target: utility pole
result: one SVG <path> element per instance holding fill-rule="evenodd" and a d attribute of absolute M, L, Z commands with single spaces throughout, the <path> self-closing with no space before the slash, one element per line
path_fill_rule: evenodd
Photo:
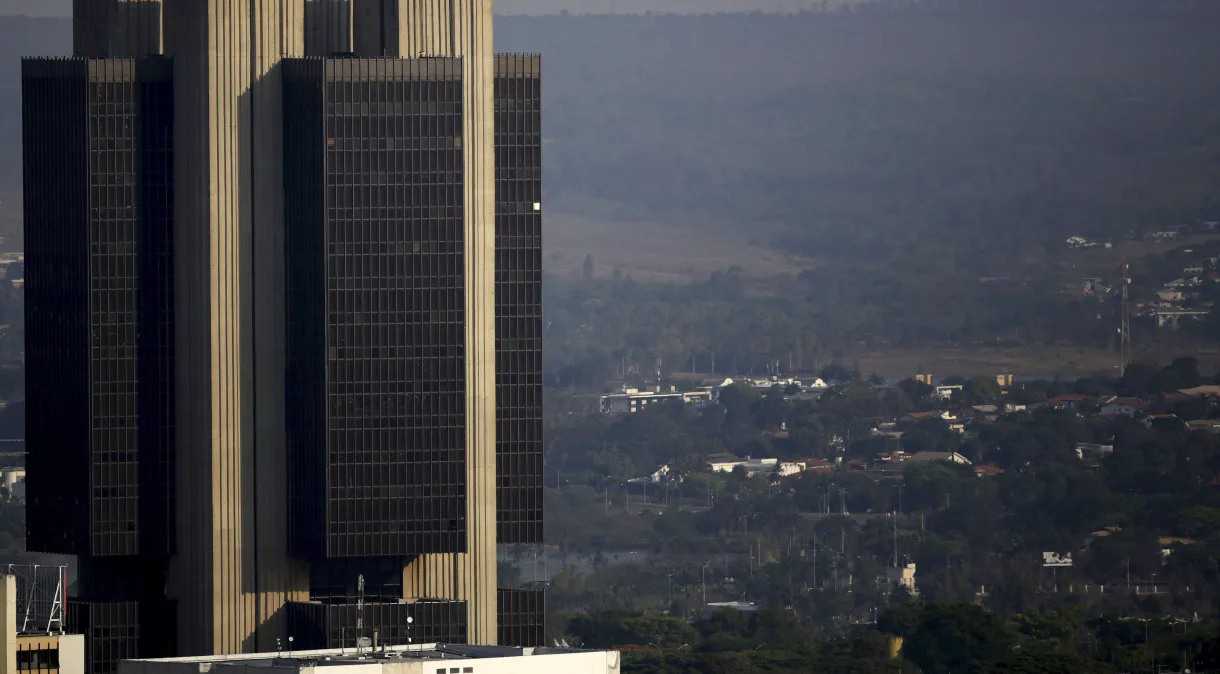
<path fill-rule="evenodd" d="M 702 597 L 702 603 L 705 608 L 707 606 L 706 589 L 706 573 L 707 569 L 711 562 L 703 564 L 702 571 L 701 583 Z"/>
<path fill-rule="evenodd" d="M 813 541 L 813 577 L 815 589 L 817 586 L 817 539 L 815 534 Z"/>
<path fill-rule="evenodd" d="M 893 519 L 893 546 L 894 550 L 893 557 L 893 568 L 898 568 L 898 538 L 897 515 L 895 511 Z"/>
<path fill-rule="evenodd" d="M 1132 349 L 1130 337 L 1130 319 L 1129 288 L 1131 280 L 1129 276 L 1129 266 L 1125 255 L 1122 262 L 1121 297 L 1121 314 L 1119 331 L 1120 335 L 1120 366 L 1119 377 L 1123 376 L 1132 356 Z"/>

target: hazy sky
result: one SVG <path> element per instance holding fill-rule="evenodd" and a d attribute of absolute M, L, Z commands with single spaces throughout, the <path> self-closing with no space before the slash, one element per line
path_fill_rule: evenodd
<path fill-rule="evenodd" d="M 773 11 L 790 12 L 819 5 L 821 0 L 494 0 L 497 13 L 508 14 L 546 14 L 566 10 L 572 13 L 642 13 L 647 11 L 692 13 L 711 12 Z M 49 16 L 68 17 L 71 13 L 71 0 L 0 0 L 0 14 L 24 14 L 32 16 Z M 831 0 L 832 5 L 854 0 Z"/>

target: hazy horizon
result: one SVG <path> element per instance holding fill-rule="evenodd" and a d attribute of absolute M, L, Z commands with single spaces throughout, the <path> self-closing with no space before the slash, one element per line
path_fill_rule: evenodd
<path fill-rule="evenodd" d="M 812 9 L 821 5 L 821 0 L 495 0 L 496 13 L 507 15 L 541 15 L 558 13 L 565 11 L 575 14 L 643 14 L 648 12 L 693 14 L 708 13 L 736 13 L 756 11 L 786 13 Z M 25 15 L 35 17 L 67 18 L 71 16 L 71 0 L 0 0 L 0 15 Z M 825 4 L 832 6 L 865 0 L 830 0 Z"/>

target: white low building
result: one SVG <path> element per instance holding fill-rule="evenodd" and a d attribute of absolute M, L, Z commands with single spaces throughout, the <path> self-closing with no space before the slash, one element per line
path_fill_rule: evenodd
<path fill-rule="evenodd" d="M 431 644 L 379 648 L 367 647 L 359 652 L 354 648 L 290 652 L 134 660 L 120 661 L 118 674 L 322 674 L 476 674 L 618 674 L 620 670 L 620 654 L 615 651 L 589 651 L 555 648 L 524 648 Z"/>
<path fill-rule="evenodd" d="M 665 402 L 680 402 L 688 404 L 697 403 L 708 403 L 712 401 L 712 393 L 708 391 L 694 391 L 680 392 L 671 387 L 669 391 L 643 391 L 636 388 L 627 387 L 618 393 L 609 394 L 601 396 L 601 409 L 603 413 L 610 414 L 631 413 L 636 412 L 650 405 Z"/>

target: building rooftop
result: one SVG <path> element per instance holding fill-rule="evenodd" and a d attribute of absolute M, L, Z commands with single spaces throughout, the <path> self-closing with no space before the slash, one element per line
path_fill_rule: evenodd
<path fill-rule="evenodd" d="M 227 655 L 130 660 L 121 662 L 120 674 L 154 673 L 162 670 L 164 666 L 175 666 L 174 671 L 181 672 L 180 665 L 198 663 L 200 672 L 210 671 L 219 666 L 263 667 L 287 670 L 334 666 L 359 666 L 378 667 L 402 663 L 471 661 L 550 656 L 604 662 L 609 671 L 618 672 L 618 653 L 611 651 L 596 651 L 549 647 L 527 648 L 446 644 L 430 643 L 360 649 L 352 648 Z M 572 666 L 572 671 L 587 671 L 587 667 Z"/>

